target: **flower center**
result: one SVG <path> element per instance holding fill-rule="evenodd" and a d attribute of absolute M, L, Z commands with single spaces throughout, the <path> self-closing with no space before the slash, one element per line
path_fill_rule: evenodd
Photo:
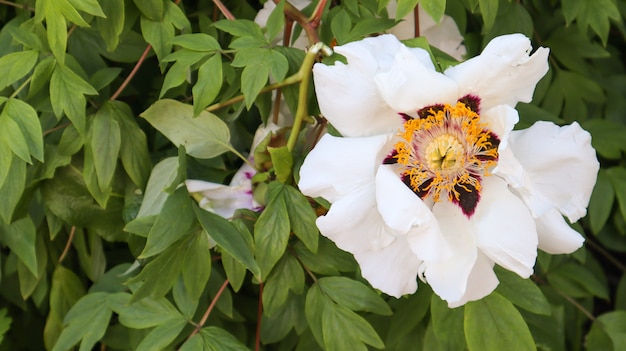
<path fill-rule="evenodd" d="M 453 136 L 449 134 L 445 134 L 437 137 L 426 147 L 425 156 L 428 168 L 444 172 L 453 172 L 462 166 L 464 149 L 462 144 Z"/>
<path fill-rule="evenodd" d="M 400 141 L 396 143 L 392 154 L 383 162 L 389 164 L 396 163 L 399 174 L 406 185 L 422 199 L 430 198 L 435 202 L 446 199 L 460 206 L 462 210 L 468 217 L 472 215 L 480 198 L 481 182 L 482 177 L 490 175 L 489 170 L 496 165 L 498 158 L 498 146 L 500 141 L 496 135 L 487 128 L 487 124 L 480 121 L 480 115 L 472 109 L 478 109 L 478 99 L 470 96 L 462 99 L 454 106 L 448 104 L 431 106 L 418 111 L 419 118 L 413 118 L 404 114 L 405 122 L 399 134 Z"/>

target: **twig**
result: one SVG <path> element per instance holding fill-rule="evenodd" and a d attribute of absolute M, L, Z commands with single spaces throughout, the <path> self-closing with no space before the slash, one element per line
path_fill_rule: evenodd
<path fill-rule="evenodd" d="M 591 240 L 587 240 L 587 245 L 592 247 L 593 249 L 597 251 L 613 264 L 623 272 L 626 273 L 626 266 L 623 265 L 619 260 L 614 257 L 600 245 L 597 243 Z"/>
<path fill-rule="evenodd" d="M 200 330 L 204 325 L 218 300 L 227 286 L 230 280 L 226 279 L 220 288 L 217 292 L 214 298 L 211 302 L 206 311 L 202 317 L 200 321 L 196 326 L 192 333 L 191 333 L 187 339 L 188 340 L 200 331 Z"/>
<path fill-rule="evenodd" d="M 262 303 L 262 294 L 264 285 L 262 281 L 259 286 L 259 297 L 258 301 L 257 320 L 256 330 L 255 341 L 255 351 L 259 351 L 260 349 L 260 336 L 261 328 L 262 310 L 263 312 Z"/>
<path fill-rule="evenodd" d="M 72 226 L 71 231 L 70 229 L 69 237 L 67 241 L 64 249 L 58 260 L 58 263 L 61 263 L 65 258 L 70 248 L 75 234 L 76 228 L 75 226 Z"/>
<path fill-rule="evenodd" d="M 420 30 L 419 11 L 419 5 L 416 5 L 413 12 L 414 16 L 414 31 L 415 37 L 419 37 L 420 35 Z"/>
<path fill-rule="evenodd" d="M 230 20 L 234 20 L 235 18 L 232 14 L 223 3 L 219 0 L 213 0 L 213 2 L 224 16 L 226 19 Z"/>
<path fill-rule="evenodd" d="M 133 68 L 133 69 L 120 86 L 109 99 L 112 101 L 116 100 L 121 93 L 126 87 L 136 74 L 138 70 L 141 66 L 152 48 L 152 47 L 149 43 L 141 56 Z"/>

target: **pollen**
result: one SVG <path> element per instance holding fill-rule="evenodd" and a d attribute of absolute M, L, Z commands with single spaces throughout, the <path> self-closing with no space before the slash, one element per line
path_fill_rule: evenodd
<path fill-rule="evenodd" d="M 400 140 L 395 144 L 393 152 L 401 178 L 413 192 L 423 199 L 430 198 L 435 202 L 447 200 L 459 205 L 468 217 L 472 215 L 480 198 L 481 178 L 491 175 L 489 171 L 497 164 L 499 138 L 487 128 L 487 124 L 480 121 L 480 116 L 476 111 L 478 103 L 465 105 L 465 100 L 452 105 L 436 105 L 418 111 L 418 118 L 407 118 L 398 134 Z"/>

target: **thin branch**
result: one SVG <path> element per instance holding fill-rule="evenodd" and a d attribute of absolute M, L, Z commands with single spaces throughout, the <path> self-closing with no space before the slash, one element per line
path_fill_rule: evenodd
<path fill-rule="evenodd" d="M 309 19 L 297 8 L 287 1 L 285 1 L 284 8 L 285 15 L 286 15 L 291 19 L 295 21 L 302 27 L 306 34 L 311 45 L 320 42 L 319 36 L 317 32 L 317 28 L 319 25 L 319 19 L 315 17 Z M 274 0 L 274 2 L 278 4 L 281 0 Z M 320 3 L 326 3 L 326 0 L 320 0 Z"/>
<path fill-rule="evenodd" d="M 257 320 L 256 330 L 255 341 L 255 351 L 259 351 L 260 349 L 260 344 L 261 322 L 263 309 L 262 306 L 262 294 L 264 285 L 262 281 L 259 286 L 259 296 L 258 301 Z"/>
<path fill-rule="evenodd" d="M 120 86 L 110 98 L 111 102 L 112 101 L 116 100 L 121 93 L 126 87 L 129 83 L 134 77 L 146 58 L 152 48 L 152 47 L 149 43 L 141 56 L 133 68 L 133 69 Z"/>
<path fill-rule="evenodd" d="M 50 129 L 45 131 L 42 133 L 43 135 L 44 136 L 48 134 L 52 133 L 56 131 L 64 128 L 70 125 L 72 123 L 68 122 Z"/>
<path fill-rule="evenodd" d="M 414 16 L 414 31 L 415 37 L 419 37 L 420 35 L 420 30 L 419 11 L 419 5 L 416 5 L 413 12 Z"/>
<path fill-rule="evenodd" d="M 591 313 L 575 300 L 569 296 L 557 289 L 553 287 L 554 290 L 560 295 L 573 305 L 580 311 L 588 318 L 592 321 L 595 321 L 596 319 Z"/>
<path fill-rule="evenodd" d="M 70 231 L 69 236 L 64 249 L 58 260 L 58 263 L 61 263 L 65 258 L 71 246 L 73 239 L 75 235 L 76 227 L 74 226 L 73 225 Z"/>
<path fill-rule="evenodd" d="M 588 246 L 592 247 L 593 249 L 597 251 L 608 260 L 623 272 L 626 273 L 626 266 L 616 258 L 613 256 L 600 245 L 597 243 L 591 240 L 587 240 L 586 242 Z"/>
<path fill-rule="evenodd" d="M 259 94 L 265 93 L 279 88 L 300 82 L 302 80 L 300 72 L 297 73 L 287 78 L 280 82 L 268 85 L 260 90 Z M 226 101 L 214 104 L 206 108 L 205 111 L 210 112 L 214 111 L 233 104 L 244 100 L 244 96 L 240 95 Z"/>
<path fill-rule="evenodd" d="M 213 2 L 224 16 L 226 19 L 230 20 L 234 20 L 235 18 L 225 5 L 219 0 L 213 0 Z"/>
<path fill-rule="evenodd" d="M 30 11 L 34 11 L 34 9 L 27 5 L 21 4 L 19 4 L 12 2 L 4 0 L 0 0 L 0 4 L 4 4 L 10 6 L 21 9 L 29 10 Z"/>
<path fill-rule="evenodd" d="M 205 313 L 202 317 L 200 321 L 196 326 L 192 333 L 191 333 L 187 339 L 188 340 L 200 331 L 200 330 L 204 325 L 217 302 L 220 297 L 227 286 L 230 280 L 226 279 L 220 288 L 217 292 L 213 300 L 212 300 Z"/>

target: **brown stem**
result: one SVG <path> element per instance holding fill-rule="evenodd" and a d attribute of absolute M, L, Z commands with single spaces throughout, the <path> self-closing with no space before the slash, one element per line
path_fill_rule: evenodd
<path fill-rule="evenodd" d="M 415 37 L 419 37 L 420 35 L 420 30 L 419 11 L 419 5 L 416 5 L 413 12 L 414 16 L 414 31 Z"/>
<path fill-rule="evenodd" d="M 0 0 L 0 4 L 4 4 L 10 6 L 21 9 L 25 9 L 30 11 L 34 11 L 34 9 L 26 5 L 16 3 L 4 0 Z"/>
<path fill-rule="evenodd" d="M 72 227 L 70 231 L 69 236 L 64 249 L 58 260 L 58 263 L 61 263 L 65 258 L 70 248 L 75 234 L 76 228 L 77 227 L 73 226 Z"/>
<path fill-rule="evenodd" d="M 614 257 L 600 245 L 597 243 L 591 240 L 587 240 L 586 242 L 588 246 L 592 248 L 597 251 L 608 260 L 623 272 L 626 273 L 626 266 L 620 262 L 617 258 Z"/>
<path fill-rule="evenodd" d="M 301 26 L 305 32 L 311 45 L 321 41 L 320 40 L 316 29 L 319 24 L 319 18 L 313 17 L 309 19 L 298 9 L 287 1 L 285 1 L 284 8 L 285 15 L 292 20 L 297 22 Z M 281 0 L 274 0 L 275 3 L 279 3 Z M 320 4 L 322 2 L 326 3 L 326 0 L 320 0 Z"/>
<path fill-rule="evenodd" d="M 225 281 L 217 292 L 214 298 L 211 302 L 206 311 L 202 317 L 200 321 L 196 326 L 192 333 L 191 333 L 187 339 L 188 340 L 200 331 L 200 330 L 204 325 L 218 300 L 227 286 L 229 282 L 228 278 Z"/>
<path fill-rule="evenodd" d="M 260 336 L 261 328 L 262 310 L 263 312 L 262 303 L 262 294 L 264 285 L 262 281 L 259 286 L 259 296 L 258 301 L 257 320 L 256 330 L 255 341 L 255 351 L 259 351 L 260 349 Z"/>
<path fill-rule="evenodd" d="M 225 18 L 230 20 L 234 20 L 235 18 L 225 5 L 219 0 L 213 0 L 214 3 L 220 11 L 224 16 Z"/>
<path fill-rule="evenodd" d="M 149 43 L 141 56 L 135 65 L 133 69 L 120 86 L 114 93 L 110 98 L 111 101 L 116 100 L 121 93 L 126 87 L 133 78 L 145 60 L 147 56 L 152 48 L 152 47 Z"/>

